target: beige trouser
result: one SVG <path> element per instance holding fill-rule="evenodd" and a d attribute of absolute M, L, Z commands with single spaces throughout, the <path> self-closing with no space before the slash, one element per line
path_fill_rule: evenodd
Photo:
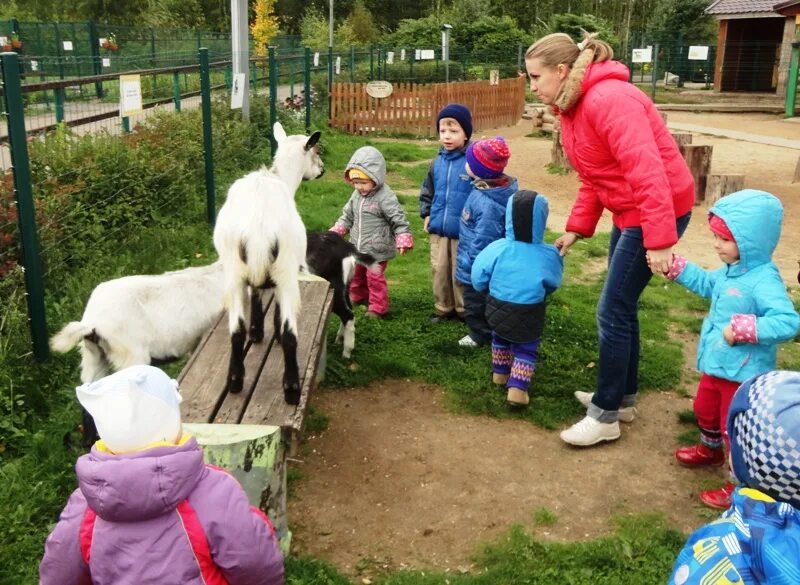
<path fill-rule="evenodd" d="M 447 315 L 454 311 L 460 316 L 464 316 L 463 286 L 455 279 L 458 240 L 430 234 L 430 242 L 432 273 L 432 281 L 436 313 L 440 315 Z"/>

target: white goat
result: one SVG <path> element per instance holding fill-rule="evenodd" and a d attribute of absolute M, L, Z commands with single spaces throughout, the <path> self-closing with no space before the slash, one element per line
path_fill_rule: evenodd
<path fill-rule="evenodd" d="M 260 342 L 264 335 L 263 325 L 264 315 L 260 294 L 262 289 L 274 288 L 275 310 L 275 336 L 279 339 L 284 355 L 283 391 L 286 403 L 298 405 L 300 398 L 299 374 L 297 359 L 297 317 L 300 305 L 298 272 L 306 267 L 306 235 L 304 225 L 297 211 L 294 199 L 295 193 L 302 180 L 319 178 L 325 171 L 316 146 L 321 132 L 315 132 L 309 137 L 299 135 L 287 136 L 280 123 L 275 123 L 273 131 L 278 147 L 271 169 L 263 168 L 237 180 L 229 189 L 225 202 L 218 215 L 213 236 L 214 243 L 223 265 L 225 285 L 225 305 L 228 311 L 231 337 L 231 354 L 226 389 L 233 393 L 242 391 L 244 375 L 245 315 L 247 288 L 251 289 L 251 308 L 250 337 L 253 342 Z"/>
<path fill-rule="evenodd" d="M 190 352 L 223 309 L 223 273 L 222 264 L 218 261 L 208 266 L 189 268 L 157 275 L 134 275 L 103 282 L 95 287 L 86 305 L 81 321 L 70 322 L 51 338 L 50 346 L 55 352 L 66 353 L 80 343 L 82 356 L 81 381 L 87 383 L 107 375 L 109 368 L 119 370 L 133 365 L 174 360 Z"/>

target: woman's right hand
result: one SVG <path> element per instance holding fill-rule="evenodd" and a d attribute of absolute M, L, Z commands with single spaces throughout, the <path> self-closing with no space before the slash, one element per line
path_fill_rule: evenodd
<path fill-rule="evenodd" d="M 554 245 L 559 250 L 560 256 L 564 257 L 567 253 L 569 248 L 579 239 L 579 235 L 575 233 L 571 232 L 567 232 L 555 240 Z"/>
<path fill-rule="evenodd" d="M 426 216 L 423 221 L 423 228 L 426 233 L 429 231 L 430 216 Z"/>

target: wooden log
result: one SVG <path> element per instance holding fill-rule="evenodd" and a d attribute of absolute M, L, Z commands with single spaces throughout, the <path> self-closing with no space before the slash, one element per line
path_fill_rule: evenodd
<path fill-rule="evenodd" d="M 573 170 L 573 167 L 564 152 L 561 140 L 561 131 L 557 129 L 553 131 L 553 134 L 551 152 L 551 163 L 556 166 L 563 168 L 569 172 Z"/>
<path fill-rule="evenodd" d="M 545 124 L 546 123 L 555 123 L 556 119 L 556 116 L 550 113 L 544 113 L 543 117 L 542 118 Z"/>
<path fill-rule="evenodd" d="M 737 174 L 710 174 L 707 178 L 707 182 L 705 194 L 705 201 L 708 206 L 712 206 L 721 198 L 744 188 L 745 175 Z"/>
<path fill-rule="evenodd" d="M 659 114 L 666 125 L 667 121 L 667 116 L 666 112 L 658 110 Z"/>
<path fill-rule="evenodd" d="M 670 133 L 678 145 L 679 151 L 684 155 L 684 146 L 688 144 L 692 144 L 692 133 Z"/>
<path fill-rule="evenodd" d="M 554 124 L 550 123 L 543 123 L 541 127 L 540 126 L 541 131 L 546 132 L 553 132 L 554 130 Z"/>
<path fill-rule="evenodd" d="M 246 492 L 251 505 L 256 506 L 269 516 L 285 554 L 289 549 L 291 535 L 288 529 L 286 501 L 286 451 L 281 428 L 277 426 L 259 425 L 184 423 L 183 427 L 186 432 L 195 437 L 203 449 L 205 463 L 223 468 L 237 479 Z"/>
<path fill-rule="evenodd" d="M 798 159 L 794 174 L 792 181 L 792 183 L 795 183 L 800 182 L 800 158 L 798 158 Z"/>
<path fill-rule="evenodd" d="M 709 145 L 694 145 L 690 144 L 684 146 L 683 154 L 695 183 L 695 204 L 698 204 L 704 200 L 706 191 L 707 178 L 710 170 L 713 146 Z"/>

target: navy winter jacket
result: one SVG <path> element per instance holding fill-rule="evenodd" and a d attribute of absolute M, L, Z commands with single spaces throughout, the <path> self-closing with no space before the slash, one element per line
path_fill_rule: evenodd
<path fill-rule="evenodd" d="M 437 156 L 432 162 L 420 190 L 420 214 L 422 218 L 430 217 L 428 232 L 434 234 L 453 239 L 458 239 L 461 214 L 467 198 L 472 188 L 472 180 L 466 173 L 466 146 L 450 152 L 442 146 Z"/>
<path fill-rule="evenodd" d="M 503 237 L 505 233 L 505 213 L 508 200 L 518 189 L 518 184 L 516 179 L 508 177 L 510 181 L 507 185 L 496 187 L 488 187 L 486 183 L 480 180 L 476 180 L 462 212 L 459 234 L 459 243 L 457 251 L 457 259 L 456 280 L 471 287 L 471 272 L 473 263 L 478 254 L 490 243 Z"/>

